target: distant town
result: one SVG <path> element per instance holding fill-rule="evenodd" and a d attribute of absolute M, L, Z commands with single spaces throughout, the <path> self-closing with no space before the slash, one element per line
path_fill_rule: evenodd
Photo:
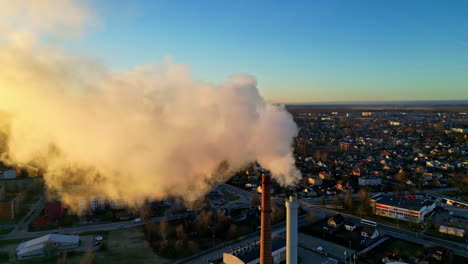
<path fill-rule="evenodd" d="M 373 106 L 310 106 L 293 105 L 287 107 L 300 131 L 293 143 L 296 165 L 303 177 L 295 186 L 284 187 L 273 181 L 271 188 L 272 253 L 274 263 L 286 263 L 286 237 L 288 232 L 293 232 L 297 238 L 297 263 L 467 263 L 468 257 L 468 107 L 460 106 L 413 107 Z M 259 243 L 262 183 L 261 176 L 270 172 L 258 164 L 254 163 L 237 173 L 226 183 L 216 186 L 204 198 L 189 206 L 179 199 L 136 201 L 137 206 L 128 206 L 120 200 L 109 200 L 104 197 L 85 195 L 85 186 L 70 185 L 79 199 L 79 212 L 75 212 L 48 190 L 42 178 L 44 172 L 33 164 L 0 165 L 0 263 L 259 263 Z M 297 230 L 287 230 L 287 213 L 296 217 Z"/>

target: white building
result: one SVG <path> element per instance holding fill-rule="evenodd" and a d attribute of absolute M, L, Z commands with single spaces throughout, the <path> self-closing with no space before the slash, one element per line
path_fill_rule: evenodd
<path fill-rule="evenodd" d="M 223 263 L 228 264 L 256 264 L 260 263 L 260 245 L 258 241 L 257 241 L 235 249 L 233 249 L 229 252 L 223 254 Z M 286 242 L 284 238 L 278 237 L 272 237 L 272 250 L 273 264 L 277 264 L 284 263 L 286 259 Z"/>
<path fill-rule="evenodd" d="M 20 243 L 16 249 L 16 253 L 18 260 L 22 260 L 34 258 L 43 257 L 50 255 L 56 255 L 57 253 L 69 251 L 78 247 L 79 247 L 80 241 L 79 236 L 73 235 L 66 235 L 50 234 L 41 237 L 24 242 Z"/>
<path fill-rule="evenodd" d="M 380 185 L 382 184 L 382 180 L 380 177 L 376 176 L 369 176 L 367 177 L 360 177 L 358 180 L 359 187 L 360 186 L 373 186 Z"/>
<path fill-rule="evenodd" d="M 423 221 L 426 214 L 434 210 L 435 206 L 436 205 L 434 201 L 418 199 L 414 198 L 406 197 L 399 197 L 388 195 L 376 194 L 371 200 L 371 204 L 374 210 L 374 214 L 391 218 L 414 222 L 419 223 Z"/>

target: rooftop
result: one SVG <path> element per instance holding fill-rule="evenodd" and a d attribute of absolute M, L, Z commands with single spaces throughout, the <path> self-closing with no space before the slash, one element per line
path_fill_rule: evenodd
<path fill-rule="evenodd" d="M 43 247 L 44 246 L 46 242 L 72 243 L 79 243 L 79 236 L 75 235 L 65 235 L 53 234 L 49 234 L 44 236 L 24 242 L 20 243 L 17 248 L 16 250 L 17 254 L 20 254 Z"/>
<path fill-rule="evenodd" d="M 468 202 L 460 199 L 455 198 L 441 194 L 437 193 L 430 193 L 426 195 L 434 198 L 444 199 L 454 201 L 458 203 L 463 204 L 467 206 L 468 206 Z"/>
<path fill-rule="evenodd" d="M 246 246 L 235 249 L 233 251 L 229 252 L 228 253 L 235 256 L 239 259 L 245 263 L 248 263 L 253 261 L 259 258 L 260 254 L 260 244 L 258 240 L 257 242 L 251 243 L 246 245 Z M 286 242 L 284 238 L 276 236 L 277 237 L 273 236 L 272 241 L 272 252 L 273 252 L 280 249 L 285 247 L 286 246 Z"/>
<path fill-rule="evenodd" d="M 416 199 L 412 199 L 404 197 L 398 197 L 390 195 L 383 195 L 379 194 L 372 197 L 376 202 L 376 204 L 381 204 L 395 207 L 402 208 L 415 211 L 420 211 L 422 207 L 431 205 L 435 202 L 428 200 Z"/>

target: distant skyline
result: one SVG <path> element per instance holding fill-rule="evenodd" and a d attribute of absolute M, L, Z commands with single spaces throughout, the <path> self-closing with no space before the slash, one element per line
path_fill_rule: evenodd
<path fill-rule="evenodd" d="M 157 63 L 167 56 L 171 56 L 176 62 L 187 63 L 196 79 L 218 83 L 237 73 L 247 73 L 256 77 L 261 94 L 269 101 L 282 103 L 325 102 L 433 100 L 468 100 L 468 1 L 343 1 L 329 0 L 307 1 L 278 1 L 256 0 L 223 1 L 209 0 L 189 1 L 173 0 L 109 1 L 87 0 L 88 5 L 94 10 L 97 22 L 78 39 L 68 42 L 66 48 L 78 53 L 90 54 L 116 70 L 124 70 L 145 64 Z"/>

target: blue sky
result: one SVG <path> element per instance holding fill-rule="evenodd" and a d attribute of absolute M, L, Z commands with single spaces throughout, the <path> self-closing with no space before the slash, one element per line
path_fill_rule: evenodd
<path fill-rule="evenodd" d="M 428 100 L 468 99 L 468 1 L 395 0 L 389 1 L 353 1 L 321 0 L 301 1 L 247 0 L 142 0 L 138 1 L 114 0 L 88 0 L 98 19 L 100 26 L 91 28 L 82 38 L 71 44 L 70 48 L 76 51 L 90 53 L 114 69 L 129 69 L 138 65 L 160 62 L 164 56 L 171 55 L 175 61 L 188 64 L 196 79 L 218 83 L 237 73 L 250 73 L 258 79 L 260 92 L 268 100 L 278 102 L 302 102 Z"/>

